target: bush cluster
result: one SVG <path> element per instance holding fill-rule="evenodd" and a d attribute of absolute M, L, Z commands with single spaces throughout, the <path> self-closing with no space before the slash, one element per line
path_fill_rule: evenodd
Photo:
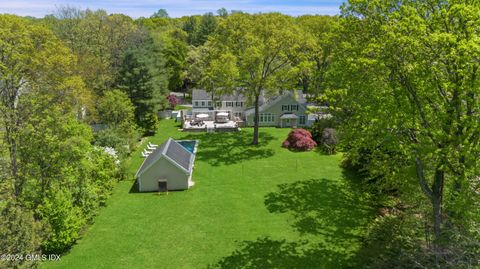
<path fill-rule="evenodd" d="M 311 150 L 317 146 L 317 144 L 312 138 L 312 136 L 310 132 L 304 129 L 293 129 L 289 134 L 286 140 L 282 143 L 282 147 L 288 148 L 294 150 L 303 151 L 307 151 Z"/>

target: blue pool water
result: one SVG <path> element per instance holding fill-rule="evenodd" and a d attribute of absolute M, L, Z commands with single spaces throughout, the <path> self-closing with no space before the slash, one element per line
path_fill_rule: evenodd
<path fill-rule="evenodd" d="M 192 153 L 195 153 L 195 149 L 196 141 L 194 140 L 179 140 L 181 141 L 176 141 L 180 144 L 185 148 Z"/>

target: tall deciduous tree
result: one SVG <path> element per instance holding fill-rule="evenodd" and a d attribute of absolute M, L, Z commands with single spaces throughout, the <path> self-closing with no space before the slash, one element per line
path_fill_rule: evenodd
<path fill-rule="evenodd" d="M 135 122 L 135 108 L 127 94 L 120 90 L 112 90 L 106 92 L 104 96 L 98 101 L 97 108 L 101 122 L 107 126 L 107 128 L 96 133 L 96 144 L 106 147 L 111 147 L 115 149 L 117 154 L 121 157 L 126 157 L 135 146 L 139 135 L 138 128 Z"/>
<path fill-rule="evenodd" d="M 61 105 L 63 110 L 68 112 L 76 111 L 79 115 L 86 102 L 85 98 L 88 94 L 82 81 L 73 72 L 75 59 L 65 47 L 61 45 L 55 36 L 46 28 L 29 24 L 23 19 L 14 16 L 0 15 L 0 22 L 0 111 L 2 123 L 6 130 L 4 138 L 9 151 L 10 169 L 10 176 L 14 181 L 15 195 L 20 195 L 24 184 L 24 179 L 18 174 L 18 160 L 19 134 L 24 124 L 30 116 L 48 109 L 52 104 Z"/>
<path fill-rule="evenodd" d="M 305 50 L 307 37 L 301 34 L 301 29 L 293 23 L 293 18 L 278 13 L 256 15 L 240 14 L 233 14 L 220 23 L 211 41 L 207 45 L 217 56 L 211 57 L 204 73 L 209 74 L 209 79 L 203 80 L 205 85 L 214 80 L 217 88 L 231 89 L 230 83 L 242 91 L 248 97 L 255 108 L 253 144 L 258 144 L 259 112 L 259 102 L 262 94 L 267 95 L 273 94 L 285 89 L 291 89 L 295 82 L 294 75 L 296 70 L 293 65 L 299 63 Z M 226 71 L 222 72 L 222 64 Z"/>
<path fill-rule="evenodd" d="M 81 115 L 90 95 L 80 77 L 75 74 L 75 58 L 68 49 L 46 28 L 12 15 L 0 15 L 0 120 L 6 131 L 3 137 L 8 150 L 9 169 L 8 178 L 11 182 L 10 194 L 6 198 L 11 201 L 3 211 L 5 204 L 1 205 L 3 214 L 2 225 L 16 225 L 23 221 L 26 225 L 12 231 L 31 243 L 17 244 L 3 229 L 0 239 L 3 249 L 15 250 L 19 253 L 28 253 L 38 247 L 36 236 L 28 233 L 37 232 L 37 226 L 48 227 L 46 237 L 42 239 L 43 250 L 50 251 L 64 250 L 70 246 L 76 239 L 83 223 L 91 219 L 97 209 L 103 202 L 114 181 L 116 171 L 115 160 L 101 150 L 92 146 L 93 135 L 90 127 L 84 124 Z M 62 189 L 62 198 L 57 200 L 56 191 Z M 3 156 L 4 149 L 0 148 Z"/>
<path fill-rule="evenodd" d="M 102 10 L 81 10 L 77 8 L 68 7 L 59 7 L 55 14 L 46 18 L 45 22 L 64 43 L 68 46 L 77 57 L 77 71 L 82 77 L 87 85 L 87 87 L 98 95 L 102 95 L 103 91 L 110 89 L 115 81 L 115 76 L 122 63 L 122 57 L 126 49 L 132 46 L 136 41 L 136 36 L 139 35 L 139 30 L 130 17 L 120 14 L 116 14 L 108 15 L 106 11 Z"/>
<path fill-rule="evenodd" d="M 168 30 L 163 30 L 155 36 L 155 42 L 157 46 L 161 47 L 162 55 L 165 59 L 165 66 L 168 70 L 168 78 L 169 76 L 168 85 L 169 91 L 181 91 L 183 90 L 186 77 L 186 59 L 188 51 L 187 36 L 183 30 L 177 29 L 172 29 Z"/>
<path fill-rule="evenodd" d="M 327 74 L 330 65 L 334 58 L 333 52 L 337 43 L 339 42 L 336 33 L 338 29 L 338 17 L 326 16 L 310 16 L 308 15 L 297 18 L 297 22 L 302 29 L 304 29 L 306 34 L 314 36 L 312 37 L 313 42 L 310 47 L 312 49 L 308 53 L 307 57 L 308 61 L 304 61 L 301 66 L 299 76 L 300 84 L 302 87 L 304 92 L 313 94 L 317 96 L 326 90 L 328 81 Z"/>
<path fill-rule="evenodd" d="M 346 5 L 342 11 L 346 19 L 344 24 L 349 41 L 342 44 L 344 54 L 337 64 L 339 77 L 343 78 L 342 88 L 344 120 L 342 133 L 350 140 L 348 155 L 358 160 L 361 156 L 361 150 L 366 149 L 371 152 L 370 156 L 373 160 L 369 168 L 373 173 L 380 171 L 388 178 L 398 178 L 397 186 L 411 184 L 410 178 L 415 179 L 419 189 L 430 204 L 435 262 L 437 267 L 445 266 L 449 259 L 447 247 L 456 248 L 448 243 L 456 239 L 448 232 L 458 229 L 466 233 L 478 229 L 478 209 L 475 204 L 479 163 L 478 158 L 480 151 L 479 75 L 480 5 L 471 1 L 376 1 L 358 0 Z"/>
<path fill-rule="evenodd" d="M 134 118 L 134 107 L 129 99 L 127 94 L 119 90 L 112 90 L 106 92 L 104 96 L 100 99 L 98 104 L 97 109 L 100 115 L 102 122 L 114 128 L 119 126 L 125 123 L 133 124 Z"/>

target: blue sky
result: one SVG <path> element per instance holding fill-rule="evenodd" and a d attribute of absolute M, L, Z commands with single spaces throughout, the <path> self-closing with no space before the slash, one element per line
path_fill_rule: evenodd
<path fill-rule="evenodd" d="M 219 8 L 224 7 L 228 10 L 240 10 L 252 13 L 259 12 L 269 12 L 276 11 L 291 15 L 314 14 L 322 14 L 333 15 L 339 13 L 339 8 L 343 0 L 292 0 L 288 1 L 284 0 L 239 0 L 235 1 L 227 0 L 79 0 L 75 1 L 67 0 L 0 0 L 0 13 L 10 13 L 25 16 L 43 17 L 44 15 L 53 13 L 57 6 L 64 6 L 66 5 L 83 8 L 98 9 L 104 9 L 111 13 L 123 13 L 136 18 L 142 16 L 147 17 L 154 13 L 158 9 L 163 8 L 167 10 L 171 17 L 180 17 L 185 15 L 200 14 L 208 12 L 214 12 Z"/>

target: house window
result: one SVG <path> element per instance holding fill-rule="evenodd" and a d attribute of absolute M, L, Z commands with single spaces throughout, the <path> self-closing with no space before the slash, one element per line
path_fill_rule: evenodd
<path fill-rule="evenodd" d="M 243 102 L 236 102 L 236 107 L 243 107 Z"/>
<path fill-rule="evenodd" d="M 212 105 L 212 101 L 208 101 L 208 107 L 211 107 Z"/>
<path fill-rule="evenodd" d="M 194 104 L 197 108 L 199 106 L 199 102 L 197 101 L 195 101 Z"/>
<path fill-rule="evenodd" d="M 233 107 L 233 102 L 226 102 L 226 107 Z"/>
<path fill-rule="evenodd" d="M 288 105 L 282 105 L 282 111 L 290 111 L 290 106 Z"/>
<path fill-rule="evenodd" d="M 304 115 L 300 115 L 302 116 L 299 116 L 299 123 L 300 125 L 304 125 L 306 122 L 306 117 Z"/>
<path fill-rule="evenodd" d="M 298 111 L 298 104 L 293 104 L 295 105 L 290 105 L 290 110 L 293 111 Z"/>
<path fill-rule="evenodd" d="M 216 103 L 216 107 L 221 107 L 222 106 L 222 102 L 221 101 L 217 101 Z"/>
<path fill-rule="evenodd" d="M 242 112 L 236 112 L 233 114 L 237 117 L 242 117 Z"/>
<path fill-rule="evenodd" d="M 264 123 L 269 123 L 274 122 L 274 114 L 270 113 L 261 113 L 259 118 L 259 122 Z"/>

